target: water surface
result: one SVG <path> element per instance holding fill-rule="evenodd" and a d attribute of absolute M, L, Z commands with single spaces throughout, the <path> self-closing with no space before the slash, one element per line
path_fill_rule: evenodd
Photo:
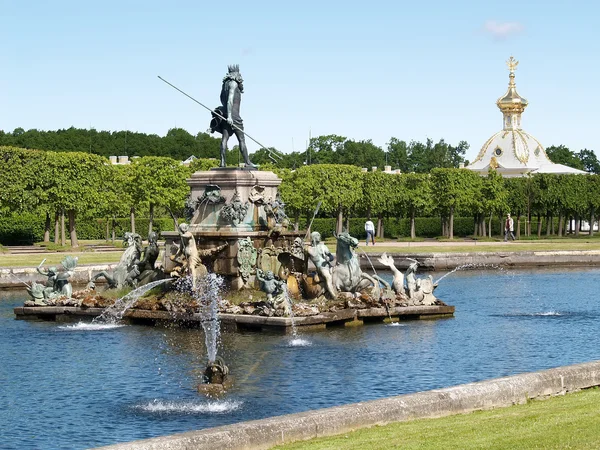
<path fill-rule="evenodd" d="M 261 333 L 222 333 L 219 353 L 226 359 L 235 378 L 234 390 L 220 401 L 199 397 L 194 388 L 200 380 L 207 359 L 202 330 L 137 326 L 105 327 L 86 324 L 68 324 L 14 320 L 12 308 L 21 305 L 27 294 L 11 291 L 0 292 L 0 447 L 12 449 L 33 448 L 85 448 L 187 431 L 265 417 L 402 394 L 599 359 L 600 306 L 597 297 L 600 269 L 580 270 L 458 272 L 444 279 L 435 294 L 456 307 L 455 319 L 402 322 L 400 326 L 374 325 L 309 332 L 301 330 L 296 342 L 290 337 Z"/>

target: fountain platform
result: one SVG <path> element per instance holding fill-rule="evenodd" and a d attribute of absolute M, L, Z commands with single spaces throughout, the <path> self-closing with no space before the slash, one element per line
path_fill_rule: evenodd
<path fill-rule="evenodd" d="M 378 323 L 396 321 L 449 318 L 454 316 L 455 306 L 445 306 L 411 306 L 389 308 L 389 315 L 385 308 L 343 309 L 333 312 L 325 312 L 317 315 L 294 317 L 294 325 L 299 328 L 306 329 L 320 329 L 332 327 L 362 325 L 366 323 Z M 292 319 L 288 317 L 269 317 L 256 315 L 238 314 L 218 314 L 223 331 L 270 331 L 285 334 L 292 332 Z M 61 307 L 44 306 L 46 307 L 17 307 L 13 309 L 17 320 L 40 320 L 62 322 L 71 322 L 83 319 L 91 319 L 100 315 L 105 310 L 100 308 Z M 157 311 L 137 309 L 129 309 L 122 318 L 123 322 L 132 324 L 151 325 L 169 323 L 176 323 L 182 326 L 201 326 L 201 314 L 176 314 L 165 311 Z"/>

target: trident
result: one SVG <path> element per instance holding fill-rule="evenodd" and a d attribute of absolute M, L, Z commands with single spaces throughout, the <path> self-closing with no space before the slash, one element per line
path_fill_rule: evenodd
<path fill-rule="evenodd" d="M 274 158 L 281 160 L 282 156 L 279 152 L 268 148 L 256 140 L 243 130 L 238 127 L 234 124 L 232 124 L 233 127 L 241 132 L 250 139 L 266 150 L 270 159 L 275 163 L 279 162 Z M 158 76 L 159 79 L 167 84 L 201 106 L 208 110 L 213 114 L 223 120 L 227 121 L 227 119 L 217 112 L 212 109 L 208 107 L 185 92 L 166 80 L 160 76 Z"/>

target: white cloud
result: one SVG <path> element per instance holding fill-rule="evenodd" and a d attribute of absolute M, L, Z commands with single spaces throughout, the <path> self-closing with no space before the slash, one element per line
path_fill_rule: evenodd
<path fill-rule="evenodd" d="M 483 30 L 497 39 L 505 39 L 514 35 L 518 34 L 523 31 L 524 27 L 521 23 L 515 22 L 500 22 L 492 20 L 488 20 L 484 25 Z"/>

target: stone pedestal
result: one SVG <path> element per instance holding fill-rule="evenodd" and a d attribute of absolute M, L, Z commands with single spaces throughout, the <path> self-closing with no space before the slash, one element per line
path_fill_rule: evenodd
<path fill-rule="evenodd" d="M 280 250 L 290 248 L 295 238 L 305 236 L 302 232 L 290 231 L 276 223 L 267 212 L 277 197 L 277 190 L 282 180 L 272 172 L 231 168 L 217 168 L 207 171 L 200 171 L 193 174 L 187 181 L 191 189 L 191 199 L 196 208 L 190 224 L 190 230 L 196 238 L 198 250 L 209 250 L 226 243 L 228 247 L 213 258 L 213 265 L 207 269 L 229 278 L 233 287 L 250 286 L 254 279 L 254 267 L 249 275 L 248 263 L 243 261 L 254 258 L 255 263 L 251 266 L 268 267 L 276 273 L 278 268 L 277 255 Z M 242 204 L 247 211 L 233 224 L 222 209 L 230 207 L 236 192 L 239 198 L 238 206 Z M 171 245 L 179 240 L 178 232 L 163 232 L 167 249 L 164 261 L 165 269 L 169 272 L 172 262 L 168 259 Z M 253 247 L 240 246 L 240 242 L 249 238 Z"/>
<path fill-rule="evenodd" d="M 192 231 L 213 231 L 217 230 L 224 231 L 230 229 L 252 231 L 267 230 L 267 219 L 263 205 L 274 200 L 277 195 L 277 189 L 282 181 L 272 172 L 227 168 L 219 168 L 206 171 L 200 171 L 193 174 L 187 181 L 191 189 L 191 201 L 196 202 L 209 190 L 216 186 L 220 187 L 220 193 L 226 202 L 216 204 L 206 201 L 199 205 L 190 224 Z M 241 202 L 248 205 L 248 211 L 243 221 L 235 227 L 221 219 L 219 213 L 226 203 L 230 203 L 237 191 Z"/>

